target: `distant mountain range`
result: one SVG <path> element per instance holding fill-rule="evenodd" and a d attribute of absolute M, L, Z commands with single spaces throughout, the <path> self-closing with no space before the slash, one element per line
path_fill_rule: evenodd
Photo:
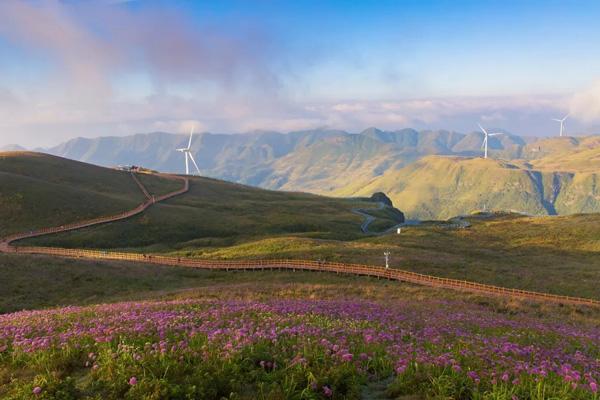
<path fill-rule="evenodd" d="M 23 151 L 27 150 L 23 147 L 15 144 L 11 144 L 4 146 L 0 147 L 0 151 Z"/>
<path fill-rule="evenodd" d="M 533 214 L 558 214 L 600 211 L 600 136 L 581 138 L 541 138 L 521 137 L 508 133 L 490 138 L 490 159 L 480 159 L 483 136 L 478 131 L 466 134 L 450 131 L 418 131 L 411 129 L 388 131 L 370 128 L 358 134 L 337 130 L 311 130 L 286 133 L 259 131 L 242 134 L 220 134 L 202 133 L 193 136 L 192 151 L 203 175 L 271 189 L 296 190 L 342 196 L 362 196 L 382 191 L 389 195 L 395 206 L 406 212 L 408 218 L 444 218 L 484 208 L 510 210 Z M 105 166 L 134 164 L 157 170 L 180 173 L 184 171 L 184 158 L 174 149 L 187 146 L 188 135 L 156 132 L 122 137 L 77 138 L 44 151 L 55 155 Z"/>

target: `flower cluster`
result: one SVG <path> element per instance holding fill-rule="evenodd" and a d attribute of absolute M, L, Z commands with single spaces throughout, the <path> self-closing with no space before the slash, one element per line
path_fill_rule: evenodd
<path fill-rule="evenodd" d="M 343 398 L 359 392 L 367 382 L 393 378 L 389 390 L 407 394 L 414 393 L 453 396 L 452 391 L 495 394 L 495 398 L 531 398 L 536 390 L 560 398 L 597 399 L 600 374 L 600 328 L 577 326 L 525 316 L 498 315 L 485 308 L 466 303 L 437 301 L 421 302 L 408 301 L 383 304 L 358 300 L 352 301 L 279 300 L 268 302 L 238 301 L 185 301 L 125 303 L 87 307 L 72 307 L 53 310 L 22 312 L 0 316 L 0 369 L 29 368 L 34 379 L 16 379 L 0 388 L 0 392 L 52 397 L 52 393 L 70 391 L 96 392 L 114 398 L 179 391 L 205 398 L 215 398 L 249 390 L 278 392 L 286 395 L 311 392 L 311 398 Z M 82 387 L 63 377 L 75 368 L 77 374 L 90 374 L 89 387 Z M 454 384 L 436 387 L 434 383 L 442 376 Z"/>

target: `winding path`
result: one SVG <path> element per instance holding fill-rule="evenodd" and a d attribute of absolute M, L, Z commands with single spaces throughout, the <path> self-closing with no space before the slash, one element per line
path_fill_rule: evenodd
<path fill-rule="evenodd" d="M 352 209 L 352 212 L 363 217 L 364 219 L 363 223 L 362 223 L 360 228 L 363 233 L 370 233 L 368 229 L 369 225 L 377 218 L 367 213 L 367 211 L 374 210 L 380 210 L 384 208 L 385 204 L 382 202 L 378 202 L 378 206 L 377 208 L 367 209 L 358 208 Z"/>
<path fill-rule="evenodd" d="M 141 213 L 153 204 L 186 193 L 189 189 L 189 178 L 173 175 L 159 174 L 161 176 L 182 181 L 184 187 L 173 192 L 157 197 L 151 195 L 133 173 L 133 178 L 146 197 L 145 201 L 134 209 L 118 214 L 51 228 L 45 228 L 35 231 L 16 234 L 0 239 L 0 252 L 20 254 L 40 254 L 64 257 L 103 260 L 120 260 L 144 263 L 216 270 L 300 270 L 341 273 L 375 277 L 412 283 L 426 286 L 467 291 L 488 295 L 504 296 L 530 300 L 592 306 L 600 306 L 600 301 L 591 299 L 557 295 L 495 286 L 460 280 L 431 276 L 393 268 L 389 269 L 377 266 L 307 260 L 202 260 L 185 257 L 176 257 L 107 251 L 26 246 L 20 247 L 12 246 L 11 243 L 18 240 L 77 229 L 126 219 Z"/>

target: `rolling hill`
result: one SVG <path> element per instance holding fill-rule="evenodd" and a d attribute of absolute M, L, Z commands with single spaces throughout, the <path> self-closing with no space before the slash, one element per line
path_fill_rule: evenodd
<path fill-rule="evenodd" d="M 228 243 L 253 238 L 291 234 L 307 235 L 317 237 L 359 237 L 363 235 L 360 229 L 363 218 L 354 211 L 357 207 L 363 210 L 376 209 L 378 204 L 365 199 L 336 199 L 301 193 L 276 192 L 208 178 L 193 177 L 190 184 L 190 191 L 179 198 L 155 205 L 145 213 L 129 220 L 63 234 L 77 239 L 72 245 L 79 247 L 143 247 L 162 244 L 166 245 L 193 246 L 198 243 Z M 42 227 L 55 226 L 86 219 L 117 213 L 134 208 L 145 199 L 129 173 L 37 153 L 0 153 L 0 191 L 2 226 L 1 235 Z M 138 174 L 141 181 L 152 194 L 163 194 L 177 189 L 180 183 L 153 174 Z M 378 228 L 390 227 L 400 222 L 401 215 L 386 207 L 377 214 Z M 62 245 L 62 234 L 37 240 Z"/>
<path fill-rule="evenodd" d="M 434 131 L 418 131 L 411 129 L 388 131 L 369 128 L 357 134 L 336 130 L 317 130 L 283 133 L 263 131 L 231 135 L 205 133 L 195 136 L 192 147 L 203 175 L 269 189 L 312 192 L 317 194 L 342 196 L 369 195 L 376 191 L 387 192 L 410 219 L 445 218 L 483 208 L 513 210 L 536 215 L 547 215 L 595 212 L 600 210 L 597 181 L 600 164 L 600 136 L 551 138 L 546 139 L 521 137 L 507 133 L 490 138 L 490 160 L 480 160 L 482 136 L 478 131 L 466 134 L 442 130 Z M 121 137 L 104 137 L 93 139 L 75 139 L 49 150 L 53 154 L 103 165 L 136 164 L 163 171 L 181 171 L 183 166 L 182 155 L 172 150 L 186 143 L 186 135 L 152 133 Z"/>
<path fill-rule="evenodd" d="M 447 131 L 418 131 L 411 129 L 384 131 L 374 128 L 369 128 L 358 134 L 326 129 L 291 132 L 287 134 L 267 131 L 256 131 L 244 134 L 223 134 L 201 133 L 196 135 L 191 147 L 203 175 L 273 189 L 307 189 L 301 185 L 310 179 L 298 180 L 295 175 L 302 172 L 302 168 L 311 168 L 310 180 L 320 177 L 329 181 L 344 181 L 338 174 L 345 168 L 355 172 L 359 170 L 375 176 L 382 173 L 393 164 L 407 164 L 425 155 L 438 154 L 471 156 L 480 154 L 482 133 L 463 134 Z M 47 150 L 50 154 L 106 166 L 112 166 L 120 164 L 134 164 L 165 172 L 183 172 L 183 159 L 174 149 L 187 144 L 188 136 L 157 132 L 121 137 L 101 137 L 93 139 L 77 138 Z M 524 139 L 510 135 L 489 141 L 493 153 L 516 155 L 525 143 Z"/>
<path fill-rule="evenodd" d="M 489 159 L 458 157 L 428 156 L 399 169 L 390 169 L 379 177 L 369 180 L 359 180 L 334 193 L 341 196 L 357 196 L 375 191 L 383 191 L 411 217 L 426 219 L 448 218 L 485 209 L 506 210 L 534 215 L 550 215 L 600 212 L 600 187 L 598 183 L 600 177 L 597 173 L 581 172 L 558 172 L 525 168 L 521 164 Z"/>
<path fill-rule="evenodd" d="M 402 233 L 381 236 L 363 235 L 359 227 L 363 218 L 353 212 L 356 208 L 371 209 L 376 205 L 363 198 L 346 199 L 325 197 L 311 194 L 271 191 L 208 178 L 192 177 L 189 193 L 152 206 L 142 214 L 127 220 L 55 235 L 30 239 L 16 243 L 79 248 L 117 249 L 148 253 L 159 253 L 213 259 L 287 258 L 314 259 L 381 265 L 384 251 L 392 251 L 392 266 L 419 272 L 511 287 L 586 297 L 600 298 L 598 290 L 599 214 L 558 217 L 527 217 L 516 215 L 471 216 L 466 219 L 467 225 L 450 222 L 433 222 L 403 228 Z M 21 231 L 31 225 L 33 220 L 41 226 L 50 226 L 130 208 L 142 200 L 140 191 L 127 173 L 34 153 L 3 153 L 2 158 L 2 184 L 0 194 L 6 199 L 5 183 L 9 182 L 22 199 L 16 203 L 21 213 L 2 206 L 5 231 Z M 534 185 L 518 165 L 490 160 L 437 156 L 429 156 L 402 169 L 420 166 L 413 172 L 425 182 L 426 172 L 436 176 L 445 171 L 444 181 L 450 194 L 464 181 L 473 181 L 486 174 L 520 180 L 522 185 Z M 173 182 L 151 175 L 141 175 L 141 179 L 152 192 L 172 191 Z M 378 230 L 394 225 L 398 217 L 389 209 L 372 211 L 385 226 L 377 225 Z M 9 268 L 17 262 L 12 254 L 0 256 L 0 269 Z M 490 179 L 486 190 L 491 193 L 503 190 L 502 179 Z M 24 255 L 20 260 L 33 268 L 40 258 Z M 183 287 L 187 274 L 178 274 L 172 287 Z M 527 205 L 537 202 L 518 198 L 519 191 L 507 192 Z M 412 182 L 419 190 L 428 185 Z M 147 282 L 158 291 L 157 282 Z M 51 259 L 42 257 L 43 262 L 53 264 Z M 22 293 L 12 285 L 11 293 Z"/>
<path fill-rule="evenodd" d="M 113 170 L 45 154 L 29 152 L 0 152 L 0 222 L 0 236 L 21 231 L 59 225 L 91 218 L 118 213 L 135 207 L 144 200 L 144 196 L 135 183 L 128 172 Z M 164 184 L 165 179 L 152 176 L 148 178 L 157 186 Z"/>

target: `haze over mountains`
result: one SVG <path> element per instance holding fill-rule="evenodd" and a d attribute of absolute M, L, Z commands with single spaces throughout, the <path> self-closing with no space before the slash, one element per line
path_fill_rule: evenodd
<path fill-rule="evenodd" d="M 490 138 L 490 159 L 480 159 L 482 136 L 478 131 L 466 134 L 450 131 L 418 131 L 411 129 L 386 131 L 370 128 L 358 134 L 337 130 L 312 130 L 287 133 L 260 131 L 243 134 L 220 134 L 202 133 L 193 136 L 192 151 L 203 175 L 273 189 L 306 191 L 323 194 L 343 196 L 369 195 L 381 190 L 390 196 L 396 206 L 406 212 L 409 218 L 446 218 L 480 209 L 503 209 L 538 215 L 565 214 L 600 211 L 600 187 L 597 182 L 600 165 L 600 136 L 581 138 L 568 137 L 543 139 L 517 136 L 508 133 Z M 50 154 L 106 166 L 133 164 L 168 172 L 184 172 L 184 159 L 175 149 L 187 145 L 188 135 L 157 132 L 121 137 L 77 138 L 46 150 Z"/>

